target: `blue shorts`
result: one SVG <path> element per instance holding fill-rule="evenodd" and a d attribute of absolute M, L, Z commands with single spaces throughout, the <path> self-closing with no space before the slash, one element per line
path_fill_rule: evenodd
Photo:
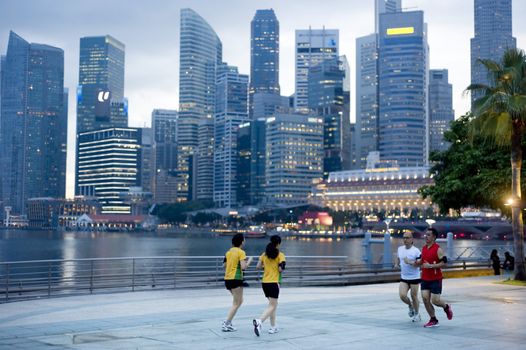
<path fill-rule="evenodd" d="M 433 294 L 441 294 L 442 290 L 442 281 L 441 279 L 439 280 L 433 280 L 429 281 L 423 280 L 421 282 L 421 290 L 429 290 Z"/>

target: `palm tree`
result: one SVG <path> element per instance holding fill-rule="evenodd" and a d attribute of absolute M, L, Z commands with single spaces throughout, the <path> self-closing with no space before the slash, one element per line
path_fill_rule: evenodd
<path fill-rule="evenodd" d="M 512 175 L 511 194 L 513 202 L 511 206 L 515 261 L 516 280 L 526 280 L 524 255 L 524 233 L 522 211 L 524 206 L 521 197 L 521 182 L 520 178 L 523 152 L 521 142 L 526 129 L 526 55 L 524 51 L 519 49 L 509 49 L 505 53 L 501 62 L 485 59 L 478 60 L 488 71 L 492 86 L 481 84 L 472 84 L 466 90 L 476 94 L 477 98 L 472 107 L 472 119 L 470 132 L 472 136 L 479 135 L 499 145 L 509 147 L 511 151 L 511 161 Z"/>

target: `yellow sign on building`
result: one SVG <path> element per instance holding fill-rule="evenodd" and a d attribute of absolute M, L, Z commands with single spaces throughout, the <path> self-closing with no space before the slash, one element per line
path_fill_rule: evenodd
<path fill-rule="evenodd" d="M 414 32 L 414 27 L 401 27 L 397 28 L 388 28 L 387 30 L 387 34 L 388 36 L 393 35 L 404 35 L 413 34 Z"/>

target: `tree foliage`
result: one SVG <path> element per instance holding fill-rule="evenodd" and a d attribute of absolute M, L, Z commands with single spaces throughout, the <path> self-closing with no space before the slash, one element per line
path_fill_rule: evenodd
<path fill-rule="evenodd" d="M 499 209 L 505 212 L 509 209 L 504 205 L 506 199 L 510 194 L 511 181 L 510 152 L 508 148 L 499 146 L 483 137 L 470 133 L 471 125 L 473 118 L 468 114 L 452 122 L 449 130 L 444 135 L 445 140 L 449 142 L 450 146 L 448 150 L 431 154 L 431 160 L 434 164 L 430 170 L 434 178 L 434 185 L 422 187 L 419 192 L 425 198 L 430 197 L 433 203 L 439 206 L 441 213 L 447 213 L 450 208 L 459 212 L 461 208 L 471 206 Z"/>

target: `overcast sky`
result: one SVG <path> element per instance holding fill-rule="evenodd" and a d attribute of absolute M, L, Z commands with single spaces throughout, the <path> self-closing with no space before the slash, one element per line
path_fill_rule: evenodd
<path fill-rule="evenodd" d="M 241 73 L 250 74 L 250 23 L 257 9 L 273 8 L 280 23 L 280 83 L 283 96 L 294 94 L 294 29 L 317 28 L 340 29 L 340 54 L 346 54 L 351 67 L 351 118 L 354 122 L 355 108 L 355 38 L 374 32 L 374 0 L 366 0 L 156 0 L 140 1 L 118 0 L 0 0 L 0 53 L 5 54 L 9 31 L 13 30 L 29 42 L 48 44 L 65 50 L 65 86 L 70 89 L 69 112 L 69 149 L 74 150 L 75 120 L 76 116 L 75 93 L 78 82 L 79 37 L 110 34 L 125 44 L 125 94 L 129 100 L 129 116 L 130 126 L 150 126 L 151 112 L 154 108 L 178 109 L 179 27 L 180 8 L 189 7 L 196 11 L 213 27 L 223 43 L 223 58 L 225 62 L 239 67 Z M 402 6 L 408 10 L 424 10 L 424 20 L 428 23 L 428 38 L 430 49 L 430 68 L 445 68 L 449 70 L 449 79 L 453 86 L 453 100 L 456 117 L 461 115 L 469 109 L 469 98 L 461 94 L 470 81 L 470 38 L 474 36 L 473 13 L 473 0 L 402 0 Z M 513 34 L 517 39 L 518 48 L 526 48 L 526 21 L 520 21 L 518 16 L 526 14 L 526 0 L 514 0 L 513 5 Z M 72 191 L 73 152 L 68 153 L 68 192 Z"/>

